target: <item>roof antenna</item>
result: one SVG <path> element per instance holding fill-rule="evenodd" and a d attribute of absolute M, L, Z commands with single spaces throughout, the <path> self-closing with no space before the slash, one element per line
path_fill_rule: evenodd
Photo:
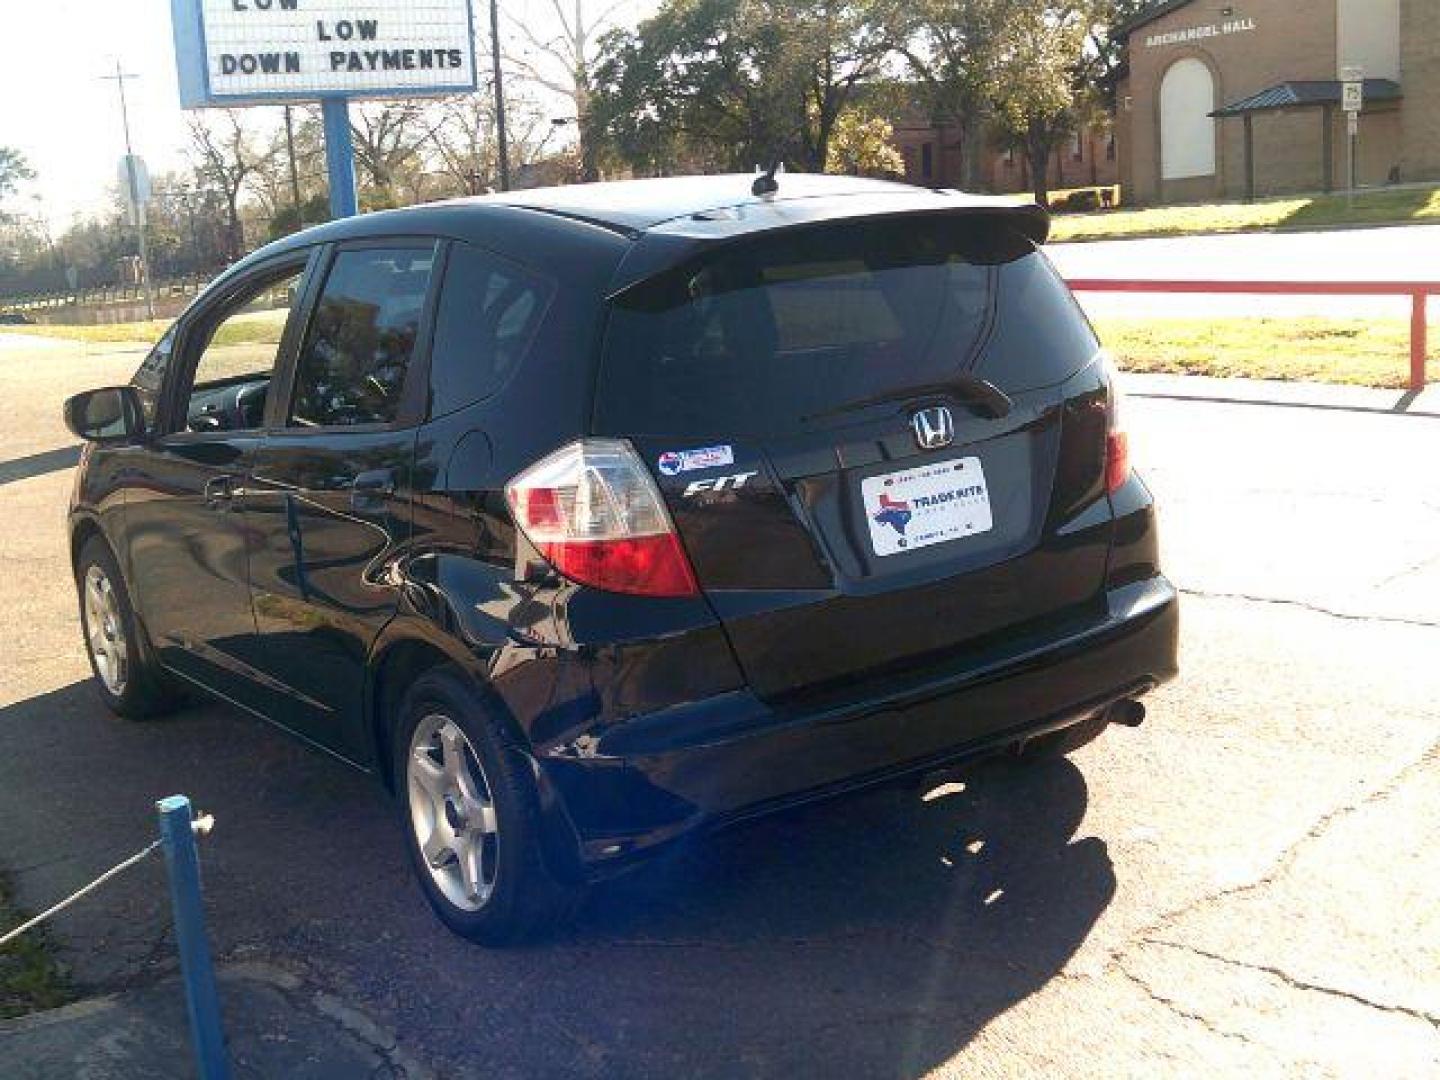
<path fill-rule="evenodd" d="M 757 166 L 757 175 L 752 185 L 752 194 L 758 197 L 772 195 L 778 192 L 779 186 L 775 176 L 783 167 L 783 160 L 777 156 L 772 159 L 769 169 L 761 173 Z"/>

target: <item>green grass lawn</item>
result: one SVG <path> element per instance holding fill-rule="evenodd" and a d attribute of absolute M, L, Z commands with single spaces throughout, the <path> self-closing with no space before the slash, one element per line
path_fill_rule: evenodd
<path fill-rule="evenodd" d="M 1098 333 L 1126 371 L 1337 383 L 1403 389 L 1408 383 L 1409 353 L 1409 322 L 1402 319 L 1234 317 L 1224 318 L 1140 318 L 1110 317 L 1094 319 Z M 1432 343 L 1428 360 L 1429 380 L 1440 381 L 1440 343 Z"/>
<path fill-rule="evenodd" d="M 1054 242 L 1258 231 L 1277 229 L 1322 229 L 1345 225 L 1440 222 L 1440 188 L 1371 191 L 1355 195 L 1352 207 L 1344 194 L 1264 200 L 1253 203 L 1242 202 L 1176 206 L 1055 216 L 1050 239 Z"/>
<path fill-rule="evenodd" d="M 37 929 L 0 948 L 0 1021 L 63 1005 L 73 1000 L 74 995 L 67 979 L 51 957 L 43 929 Z M 7 931 L 23 921 L 23 916 L 12 908 L 9 882 L 0 874 L 0 932 Z"/>
<path fill-rule="evenodd" d="M 154 344 L 174 320 L 157 319 L 148 321 L 92 325 L 36 324 L 5 326 L 2 331 L 61 340 L 89 343 L 138 343 Z M 235 345 L 239 344 L 278 343 L 289 309 L 277 308 L 268 310 L 240 313 L 227 320 L 216 334 L 212 344 Z"/>
<path fill-rule="evenodd" d="M 1222 318 L 1109 318 L 1094 320 L 1103 340 L 1129 371 L 1325 382 L 1391 388 L 1405 387 L 1408 378 L 1409 324 L 1405 319 L 1232 317 Z M 23 332 L 90 343 L 152 341 L 165 329 L 162 322 L 143 322 L 105 326 L 37 326 L 17 328 Z M 232 319 L 217 337 L 217 344 L 238 346 L 272 343 L 278 340 L 279 312 L 263 312 Z M 1440 332 L 1433 334 L 1429 378 L 1440 382 Z M 242 371 L 257 368 L 251 350 L 236 349 Z"/>

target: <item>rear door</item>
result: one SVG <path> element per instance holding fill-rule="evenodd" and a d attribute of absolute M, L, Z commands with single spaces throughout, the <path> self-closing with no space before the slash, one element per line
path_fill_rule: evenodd
<path fill-rule="evenodd" d="M 1000 225 L 953 216 L 828 223 L 734 243 L 625 291 L 611 313 L 597 397 L 597 433 L 629 436 L 654 472 L 704 588 L 755 691 L 774 700 L 946 664 L 974 664 L 1088 614 L 1100 601 L 1109 541 L 1109 515 L 1103 487 L 1104 389 L 1094 363 L 1097 342 L 1068 292 L 1030 241 Z"/>

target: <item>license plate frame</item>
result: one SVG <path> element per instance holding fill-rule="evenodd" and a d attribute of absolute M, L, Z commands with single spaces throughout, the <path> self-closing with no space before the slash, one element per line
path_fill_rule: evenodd
<path fill-rule="evenodd" d="M 980 457 L 969 456 L 927 462 L 916 466 L 864 478 L 861 482 L 861 493 L 872 553 L 880 558 L 909 553 L 942 544 L 982 535 L 995 527 L 989 491 Z"/>

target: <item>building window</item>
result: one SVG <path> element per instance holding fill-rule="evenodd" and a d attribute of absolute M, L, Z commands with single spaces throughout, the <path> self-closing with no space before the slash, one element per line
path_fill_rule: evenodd
<path fill-rule="evenodd" d="M 1080 131 L 1076 131 L 1072 137 L 1072 143 L 1071 150 L 1073 159 L 1078 162 L 1083 160 L 1083 135 Z"/>
<path fill-rule="evenodd" d="M 933 156 L 933 143 L 927 142 L 921 146 L 921 173 L 923 178 L 928 179 L 932 178 L 934 165 Z"/>
<path fill-rule="evenodd" d="M 1006 168 L 1013 168 L 1016 160 L 1016 153 L 1014 147 L 1007 147 L 1004 152 L 1003 161 Z"/>
<path fill-rule="evenodd" d="M 1113 131 L 1108 134 L 1106 144 L 1106 157 L 1107 161 L 1114 161 L 1116 158 L 1116 139 Z"/>

